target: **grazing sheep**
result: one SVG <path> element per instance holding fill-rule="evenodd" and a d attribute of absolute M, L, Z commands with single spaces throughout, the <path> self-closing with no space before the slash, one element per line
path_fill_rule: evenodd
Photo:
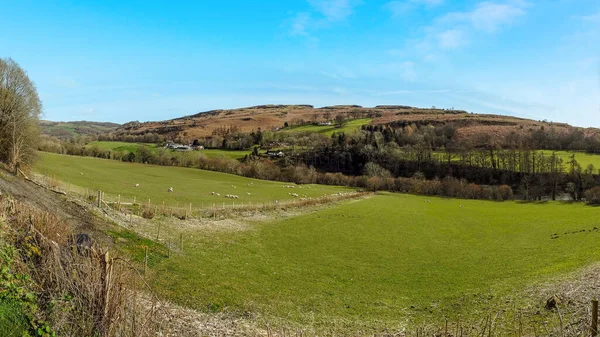
<path fill-rule="evenodd" d="M 462 204 L 458 207 L 463 208 L 464 206 Z"/>
<path fill-rule="evenodd" d="M 215 195 L 215 192 L 211 192 L 211 195 Z"/>
<path fill-rule="evenodd" d="M 251 193 L 249 192 L 247 192 L 247 195 L 251 195 Z"/>
<path fill-rule="evenodd" d="M 220 196 L 220 193 L 216 193 L 217 196 Z"/>
<path fill-rule="evenodd" d="M 135 186 L 136 188 L 139 187 L 139 184 L 135 184 L 134 188 Z"/>
<path fill-rule="evenodd" d="M 82 174 L 84 173 L 80 172 L 81 175 L 84 175 Z"/>
<path fill-rule="evenodd" d="M 173 192 L 173 187 L 170 187 L 168 190 L 168 192 Z"/>

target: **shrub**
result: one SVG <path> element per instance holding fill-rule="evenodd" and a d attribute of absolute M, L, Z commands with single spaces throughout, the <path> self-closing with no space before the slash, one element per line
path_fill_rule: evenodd
<path fill-rule="evenodd" d="M 600 186 L 587 190 L 585 193 L 585 197 L 588 204 L 599 205 L 600 205 Z"/>

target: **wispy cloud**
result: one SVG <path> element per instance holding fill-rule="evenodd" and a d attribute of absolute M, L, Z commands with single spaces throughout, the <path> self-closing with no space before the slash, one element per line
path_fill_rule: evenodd
<path fill-rule="evenodd" d="M 473 10 L 462 12 L 453 12 L 448 14 L 441 18 L 440 22 L 457 23 L 465 23 L 469 24 L 476 30 L 492 33 L 503 27 L 510 25 L 519 17 L 524 15 L 527 4 L 523 2 L 505 2 L 503 3 L 491 1 L 485 1 L 477 4 Z"/>
<path fill-rule="evenodd" d="M 470 9 L 466 10 L 447 13 L 433 20 L 431 24 L 422 28 L 423 34 L 420 38 L 408 40 L 404 51 L 417 52 L 421 58 L 432 60 L 434 55 L 464 47 L 471 44 L 480 35 L 489 35 L 497 33 L 515 23 L 520 17 L 525 15 L 528 3 L 517 0 L 507 0 L 503 1 L 486 1 L 480 2 Z"/>
<path fill-rule="evenodd" d="M 394 18 L 405 14 L 420 7 L 432 8 L 443 4 L 444 0 L 407 0 L 403 1 L 391 1 L 384 4 L 382 8 L 390 12 Z"/>
<path fill-rule="evenodd" d="M 469 43 L 466 37 L 464 32 L 459 29 L 455 28 L 451 29 L 438 33 L 436 37 L 439 47 L 443 49 L 455 49 L 463 46 Z"/>
<path fill-rule="evenodd" d="M 581 17 L 582 20 L 586 22 L 596 23 L 600 23 L 600 10 L 598 10 L 597 13 L 592 14 Z"/>
<path fill-rule="evenodd" d="M 363 2 L 359 0 L 307 0 L 310 7 L 310 11 L 297 12 L 288 22 L 289 30 L 289 34 L 293 36 L 302 36 L 309 37 L 316 31 L 328 27 L 334 23 L 346 20 L 350 16 L 354 13 L 356 7 Z"/>
<path fill-rule="evenodd" d="M 290 34 L 294 36 L 298 36 L 299 35 L 304 36 L 308 34 L 307 30 L 310 22 L 310 14 L 305 12 L 300 12 L 293 17 L 291 21 L 291 27 Z"/>
<path fill-rule="evenodd" d="M 332 22 L 344 20 L 354 12 L 354 7 L 362 3 L 361 1 L 345 0 L 308 0 L 311 6 L 328 20 Z"/>

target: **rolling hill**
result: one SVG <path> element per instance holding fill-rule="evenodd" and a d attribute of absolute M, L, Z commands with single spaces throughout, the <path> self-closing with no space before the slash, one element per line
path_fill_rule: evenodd
<path fill-rule="evenodd" d="M 62 139 L 70 138 L 76 136 L 98 135 L 108 133 L 117 129 L 121 125 L 116 123 L 104 122 L 76 121 L 67 122 L 40 121 L 40 123 L 43 134 L 56 137 Z"/>
<path fill-rule="evenodd" d="M 352 105 L 329 106 L 317 108 L 310 105 L 262 105 L 228 110 L 212 110 L 170 120 L 146 122 L 129 122 L 119 127 L 114 133 L 122 135 L 139 135 L 154 133 L 172 138 L 182 137 L 188 139 L 202 138 L 231 131 L 250 132 L 257 129 L 277 131 L 283 129 L 286 122 L 291 128 L 334 119 L 340 114 L 347 119 L 370 120 L 370 124 L 379 125 L 393 122 L 424 125 L 438 125 L 452 123 L 457 129 L 459 138 L 468 139 L 476 139 L 483 137 L 500 138 L 513 132 L 524 133 L 545 127 L 551 128 L 558 133 L 568 133 L 575 128 L 567 124 L 547 121 L 539 121 L 503 115 L 481 114 L 470 113 L 463 110 L 450 110 L 434 108 L 420 108 L 400 105 L 367 107 Z M 587 135 L 600 133 L 599 129 L 580 129 Z"/>

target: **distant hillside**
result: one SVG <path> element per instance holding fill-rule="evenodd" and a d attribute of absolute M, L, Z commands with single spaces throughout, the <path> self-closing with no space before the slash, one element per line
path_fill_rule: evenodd
<path fill-rule="evenodd" d="M 105 122 L 76 121 L 70 122 L 62 122 L 42 121 L 40 122 L 43 134 L 52 136 L 63 139 L 79 136 L 96 135 L 105 134 L 114 131 L 121 126 L 120 124 Z"/>
<path fill-rule="evenodd" d="M 289 126 L 305 125 L 311 122 L 321 122 L 335 119 L 339 114 L 349 119 L 362 118 L 370 118 L 371 124 L 376 125 L 392 123 L 427 125 L 439 125 L 451 123 L 456 127 L 459 138 L 466 139 L 478 139 L 482 137 L 500 138 L 512 133 L 522 134 L 543 128 L 551 128 L 558 133 L 568 133 L 575 128 L 567 124 L 533 120 L 501 115 L 475 114 L 460 110 L 450 110 L 431 108 L 420 108 L 400 105 L 367 107 L 353 105 L 333 106 L 317 108 L 310 105 L 263 105 L 229 110 L 212 110 L 170 120 L 140 123 L 132 122 L 123 125 L 114 133 L 124 135 L 140 135 L 155 133 L 169 138 L 198 139 L 226 132 L 230 130 L 250 132 L 259 128 L 263 130 L 279 130 L 287 122 Z M 600 134 L 600 129 L 579 129 L 588 134 Z"/>

